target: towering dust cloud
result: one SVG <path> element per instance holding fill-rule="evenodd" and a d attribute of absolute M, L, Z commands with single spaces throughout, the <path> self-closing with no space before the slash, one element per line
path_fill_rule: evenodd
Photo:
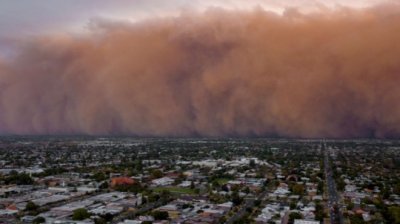
<path fill-rule="evenodd" d="M 90 34 L 79 36 L 44 36 L 19 43 L 16 57 L 0 60 L 0 132 L 4 134 L 125 134 L 143 136 L 259 136 L 348 138 L 353 137 L 400 137 L 400 8 L 396 5 L 359 10 L 347 9 L 303 14 L 294 9 L 288 10 L 281 16 L 258 8 L 253 11 L 234 11 L 214 8 L 202 13 L 184 14 L 178 17 L 153 19 L 131 24 L 103 21 L 92 24 Z"/>

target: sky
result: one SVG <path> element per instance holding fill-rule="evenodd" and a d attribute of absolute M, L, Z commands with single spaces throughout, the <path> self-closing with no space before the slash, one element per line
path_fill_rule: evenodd
<path fill-rule="evenodd" d="M 194 11 L 204 11 L 210 8 L 216 7 L 231 10 L 251 10 L 258 7 L 261 7 L 266 10 L 281 13 L 290 8 L 295 8 L 304 11 L 313 11 L 323 8 L 329 8 L 331 9 L 344 7 L 363 8 L 389 2 L 397 2 L 394 0 L 355 0 L 351 1 L 345 0 L 335 0 L 331 1 L 315 0 L 205 0 L 120 0 L 116 2 L 108 0 L 71 0 L 67 1 L 59 0 L 43 0 L 39 1 L 29 0 L 21 0 L 17 1 L 9 0 L 1 0 L 0 5 L 0 49 L 3 56 L 12 53 L 12 49 L 22 39 L 40 35 L 59 34 L 78 34 L 87 33 L 90 29 L 91 25 L 98 20 L 123 21 L 128 22 L 136 22 L 148 19 L 161 18 L 171 16 L 176 16 Z"/>
<path fill-rule="evenodd" d="M 400 91 L 398 87 L 400 83 L 400 5 L 399 1 L 359 0 L 314 1 L 308 0 L 133 0 L 108 1 L 104 0 L 18 0 L 1 0 L 0 5 L 0 134 L 46 135 L 51 134 L 126 135 L 143 136 L 211 136 L 215 137 L 234 136 L 325 138 L 396 138 L 400 137 Z"/>
<path fill-rule="evenodd" d="M 161 17 L 173 15 L 178 15 L 183 12 L 191 10 L 204 10 L 210 7 L 221 7 L 227 9 L 244 9 L 248 10 L 257 7 L 262 7 L 267 10 L 278 12 L 282 12 L 289 7 L 294 7 L 305 10 L 317 9 L 321 7 L 354 7 L 361 8 L 389 1 L 375 0 L 335 0 L 331 1 L 315 0 L 216 0 L 122 0 L 115 1 L 105 0 L 71 0 L 67 1 L 59 0 L 43 0 L 39 1 L 29 0 L 2 0 L 0 3 L 0 27 L 2 36 L 27 35 L 36 35 L 39 33 L 82 32 L 87 28 L 87 24 L 94 18 L 106 18 L 110 19 L 136 21 L 153 17 Z"/>

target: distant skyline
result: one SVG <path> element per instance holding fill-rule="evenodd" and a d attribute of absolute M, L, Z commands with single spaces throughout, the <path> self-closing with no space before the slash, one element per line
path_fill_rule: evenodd
<path fill-rule="evenodd" d="M 386 137 L 395 138 L 400 137 L 400 51 L 400 3 L 396 1 L 360 0 L 355 1 L 289 0 L 284 1 L 270 0 L 186 0 L 123 0 L 119 1 L 89 0 L 8 1 L 0 1 L 0 134 L 40 135 L 63 134 L 162 136 L 209 136 L 213 137 L 238 136 L 320 138 Z"/>

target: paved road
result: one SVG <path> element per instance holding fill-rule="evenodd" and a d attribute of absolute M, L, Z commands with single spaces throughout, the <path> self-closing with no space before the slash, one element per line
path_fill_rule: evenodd
<path fill-rule="evenodd" d="M 245 202 L 239 210 L 239 211 L 235 213 L 232 217 L 225 222 L 225 224 L 231 224 L 237 220 L 244 216 L 247 207 L 253 207 L 255 199 L 245 199 Z"/>
<path fill-rule="evenodd" d="M 328 190 L 328 205 L 330 216 L 330 220 L 331 224 L 343 224 L 343 215 L 341 211 L 341 207 L 339 203 L 339 197 L 337 192 L 336 185 L 334 179 L 332 175 L 332 169 L 329 162 L 329 149 L 324 144 L 324 157 L 325 173 Z"/>
<path fill-rule="evenodd" d="M 261 199 L 262 199 L 266 196 L 267 192 L 268 191 L 265 191 L 253 198 L 247 198 L 244 203 L 241 207 L 239 211 L 237 212 L 230 218 L 224 223 L 227 224 L 231 224 L 237 220 L 241 218 L 245 215 L 246 211 L 246 208 L 250 207 L 252 208 L 254 207 L 254 203 L 256 199 L 256 198 Z"/>
<path fill-rule="evenodd" d="M 113 218 L 114 219 L 110 222 L 113 224 L 119 223 L 120 222 L 126 219 L 131 219 L 135 218 L 137 214 L 140 214 L 154 209 L 161 206 L 163 204 L 162 201 L 156 201 L 158 202 L 154 202 L 145 204 L 139 209 L 131 213 L 123 213 Z"/>

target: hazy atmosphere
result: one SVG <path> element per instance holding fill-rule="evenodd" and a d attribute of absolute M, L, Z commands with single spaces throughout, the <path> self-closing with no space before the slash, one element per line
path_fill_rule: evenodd
<path fill-rule="evenodd" d="M 175 1 L 94 1 L 67 1 L 75 4 L 67 5 L 62 1 L 44 1 L 40 4 L 33 1 L 2 1 L 0 7 L 0 134 L 73 134 L 155 136 L 232 136 L 353 138 L 357 137 L 400 138 L 400 3 L 384 1 L 339 1 L 326 5 L 319 1 Z"/>

